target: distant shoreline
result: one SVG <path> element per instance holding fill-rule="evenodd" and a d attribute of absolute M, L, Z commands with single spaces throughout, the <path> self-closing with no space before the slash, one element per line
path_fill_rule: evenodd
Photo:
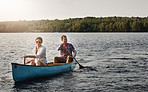
<path fill-rule="evenodd" d="M 119 17 L 113 16 L 115 17 L 92 17 L 76 18 L 72 18 L 61 20 L 56 19 L 54 20 L 43 20 L 23 21 L 14 21 L 0 22 L 0 33 L 16 33 L 21 32 L 21 33 L 25 32 L 26 33 L 31 32 L 35 33 L 42 32 L 148 32 L 148 17 Z"/>
<path fill-rule="evenodd" d="M 148 32 L 7 32 L 8 33 L 4 32 L 0 32 L 0 34 L 5 34 L 9 33 L 7 34 L 12 33 L 16 34 L 15 33 L 17 34 L 18 33 L 18 34 L 21 33 L 27 33 L 25 34 L 29 33 L 27 34 L 33 33 L 31 34 L 36 33 L 42 33 L 40 34 L 44 33 L 42 34 L 47 33 L 53 33 L 53 34 L 57 33 L 61 34 L 59 33 L 77 33 L 75 34 L 84 33 L 101 33 L 99 34 L 104 33 L 112 33 L 110 34 L 115 33 L 148 33 Z"/>

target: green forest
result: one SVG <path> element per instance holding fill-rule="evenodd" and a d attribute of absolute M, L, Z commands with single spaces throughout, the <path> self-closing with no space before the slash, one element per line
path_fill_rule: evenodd
<path fill-rule="evenodd" d="M 37 20 L 27 21 L 23 20 L 19 21 L 10 21 L 0 22 L 0 31 L 1 33 L 14 32 L 148 32 L 148 17 L 119 17 L 113 16 L 115 17 L 92 17 L 76 18 L 72 18 L 60 20 L 59 19 L 51 20 L 45 19 L 47 20 Z"/>

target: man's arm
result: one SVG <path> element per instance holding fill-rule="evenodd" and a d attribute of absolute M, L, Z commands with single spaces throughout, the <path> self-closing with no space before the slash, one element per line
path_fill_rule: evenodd
<path fill-rule="evenodd" d="M 61 47 L 60 48 L 60 44 L 59 47 L 56 49 L 59 51 Z"/>
<path fill-rule="evenodd" d="M 61 43 L 57 49 L 59 51 L 62 47 L 64 44 L 65 43 Z"/>
<path fill-rule="evenodd" d="M 74 48 L 73 53 L 75 54 L 73 55 L 75 59 L 77 52 Z"/>

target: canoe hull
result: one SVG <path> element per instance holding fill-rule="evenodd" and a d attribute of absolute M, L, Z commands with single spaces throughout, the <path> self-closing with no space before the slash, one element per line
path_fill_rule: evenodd
<path fill-rule="evenodd" d="M 11 63 L 12 67 L 12 70 L 13 78 L 15 82 L 27 80 L 35 78 L 50 76 L 58 74 L 64 72 L 74 69 L 75 65 L 75 63 L 73 62 L 71 63 L 61 65 L 49 66 L 38 66 L 24 65 L 15 63 Z"/>

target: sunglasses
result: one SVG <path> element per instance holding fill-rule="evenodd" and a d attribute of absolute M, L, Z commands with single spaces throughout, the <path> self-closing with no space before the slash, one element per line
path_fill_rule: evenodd
<path fill-rule="evenodd" d="M 40 41 L 36 41 L 36 43 L 43 43 Z"/>

